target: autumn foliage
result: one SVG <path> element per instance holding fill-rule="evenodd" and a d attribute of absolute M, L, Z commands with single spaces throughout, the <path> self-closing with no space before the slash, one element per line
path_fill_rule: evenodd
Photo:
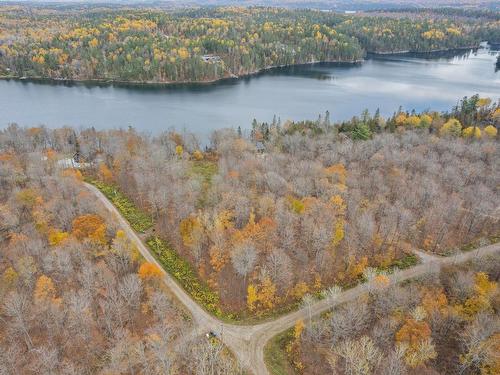
<path fill-rule="evenodd" d="M 99 243 L 106 243 L 106 226 L 103 220 L 99 215 L 92 214 L 88 214 L 77 217 L 73 220 L 72 225 L 72 234 L 80 240 L 88 238 Z"/>
<path fill-rule="evenodd" d="M 147 262 L 143 262 L 139 268 L 138 274 L 141 279 L 146 281 L 149 280 L 153 280 L 161 278 L 163 275 L 162 271 L 155 264 Z"/>

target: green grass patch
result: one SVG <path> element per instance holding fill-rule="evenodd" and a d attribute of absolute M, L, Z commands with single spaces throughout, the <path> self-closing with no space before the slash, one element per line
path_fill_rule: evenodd
<path fill-rule="evenodd" d="M 291 364 L 286 351 L 286 346 L 293 341 L 293 327 L 277 335 L 270 340 L 269 340 L 264 349 L 264 358 L 268 371 L 273 375 L 289 375 L 296 374 L 296 372 Z"/>
<path fill-rule="evenodd" d="M 177 281 L 192 298 L 209 312 L 218 317 L 222 318 L 231 319 L 232 317 L 221 310 L 219 306 L 219 295 L 211 289 L 205 283 L 200 280 L 188 261 L 179 256 L 177 252 L 172 249 L 167 243 L 158 237 L 154 236 L 145 241 L 155 257 L 167 272 L 174 277 Z"/>
<path fill-rule="evenodd" d="M 125 195 L 118 190 L 118 188 L 113 185 L 96 180 L 90 179 L 86 179 L 87 182 L 97 187 L 114 205 L 130 224 L 135 231 L 142 233 L 153 227 L 154 224 L 152 218 L 146 213 L 137 208 L 133 202 Z"/>
<path fill-rule="evenodd" d="M 414 254 L 407 254 L 406 256 L 400 259 L 396 260 L 388 267 L 388 272 L 392 272 L 396 269 L 406 269 L 414 266 L 418 264 L 419 262 L 419 258 Z"/>
<path fill-rule="evenodd" d="M 193 161 L 191 169 L 191 173 L 202 178 L 204 182 L 210 183 L 213 176 L 217 173 L 218 168 L 217 163 L 211 161 L 207 161 L 203 160 L 201 161 Z"/>
<path fill-rule="evenodd" d="M 217 173 L 218 169 L 217 163 L 212 161 L 203 160 L 201 161 L 193 161 L 190 171 L 187 173 L 191 176 L 196 178 L 200 181 L 202 188 L 202 192 L 196 206 L 200 209 L 207 206 L 207 202 L 208 192 L 211 186 L 213 176 Z"/>
<path fill-rule="evenodd" d="M 474 250 L 478 248 L 482 247 L 481 240 L 476 240 L 472 242 L 461 247 L 460 250 L 465 252 Z M 500 242 L 500 234 L 498 234 L 486 238 L 487 243 L 492 244 Z"/>

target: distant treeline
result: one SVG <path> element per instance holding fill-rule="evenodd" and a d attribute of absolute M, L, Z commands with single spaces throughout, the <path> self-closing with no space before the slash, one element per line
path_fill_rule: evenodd
<path fill-rule="evenodd" d="M 500 41 L 499 21 L 469 18 L 457 20 L 444 18 L 427 13 L 394 17 L 375 15 L 351 15 L 311 10 L 293 10 L 259 7 L 192 8 L 163 10 L 158 8 L 84 7 L 80 6 L 54 8 L 13 6 L 0 6 L 0 74 L 9 77 L 31 77 L 72 80 L 96 80 L 156 82 L 208 81 L 249 74 L 271 67 L 323 61 L 353 62 L 362 59 L 367 52 L 386 53 L 407 51 L 426 52 L 478 46 L 482 40 Z"/>

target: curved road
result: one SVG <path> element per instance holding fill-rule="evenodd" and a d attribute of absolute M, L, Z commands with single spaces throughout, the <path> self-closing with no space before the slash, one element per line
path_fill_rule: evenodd
<path fill-rule="evenodd" d="M 192 315 L 196 332 L 202 334 L 211 331 L 219 332 L 221 340 L 229 347 L 244 368 L 256 375 L 265 375 L 269 374 L 264 361 L 264 347 L 269 339 L 294 325 L 299 319 L 306 320 L 311 316 L 316 316 L 338 305 L 357 298 L 365 294 L 373 287 L 373 283 L 364 283 L 343 292 L 334 300 L 324 299 L 313 304 L 308 308 L 302 308 L 271 321 L 254 325 L 239 325 L 225 323 L 213 317 L 195 302 L 175 281 L 162 267 L 151 254 L 148 249 L 116 208 L 97 188 L 92 185 L 85 183 L 85 185 L 114 217 L 128 237 L 134 242 L 145 259 L 149 262 L 156 264 L 164 274 L 164 281 L 176 297 L 182 302 Z M 427 257 L 422 264 L 395 273 L 389 276 L 391 283 L 397 283 L 432 272 L 436 272 L 444 265 L 463 262 L 500 251 L 500 242 L 468 252 L 449 257 L 440 258 L 433 256 Z"/>

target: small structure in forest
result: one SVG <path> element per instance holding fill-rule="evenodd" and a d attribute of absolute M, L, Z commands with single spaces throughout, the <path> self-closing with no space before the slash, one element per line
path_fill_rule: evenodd
<path fill-rule="evenodd" d="M 258 153 L 264 153 L 266 149 L 264 143 L 260 141 L 257 141 L 255 145 L 256 149 Z"/>
<path fill-rule="evenodd" d="M 202 56 L 202 60 L 205 62 L 211 63 L 215 63 L 221 61 L 221 60 L 220 56 L 212 54 L 207 54 Z"/>

